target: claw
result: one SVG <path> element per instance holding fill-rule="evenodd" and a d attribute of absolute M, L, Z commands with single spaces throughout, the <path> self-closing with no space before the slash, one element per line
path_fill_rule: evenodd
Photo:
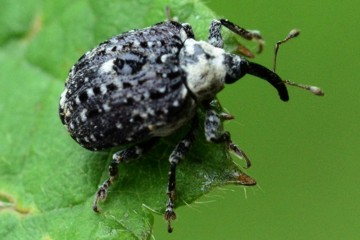
<path fill-rule="evenodd" d="M 251 167 L 251 162 L 250 160 L 244 152 L 240 149 L 232 142 L 229 143 L 229 148 L 233 151 L 234 151 L 236 155 L 237 155 L 246 161 L 246 167 L 245 167 L 246 169 L 250 167 Z"/>
<path fill-rule="evenodd" d="M 219 115 L 222 121 L 223 120 L 231 120 L 235 118 L 233 115 L 223 112 L 222 111 Z"/>
<path fill-rule="evenodd" d="M 173 231 L 173 227 L 171 225 L 171 221 L 176 219 L 176 215 L 173 209 L 173 205 L 174 206 L 170 198 L 168 201 L 167 207 L 164 214 L 164 218 L 167 222 L 168 220 L 168 233 L 171 233 Z"/>
<path fill-rule="evenodd" d="M 242 185 L 249 186 L 256 185 L 256 180 L 252 178 L 246 174 L 242 172 L 237 177 L 237 179 L 236 177 L 238 183 Z"/>
<path fill-rule="evenodd" d="M 99 200 L 104 201 L 106 200 L 107 195 L 107 191 L 108 187 L 113 183 L 111 182 L 115 179 L 112 177 L 111 177 L 103 183 L 99 188 L 95 195 L 95 197 L 93 205 L 93 210 L 96 212 L 100 212 L 99 207 L 98 209 L 98 204 Z"/>

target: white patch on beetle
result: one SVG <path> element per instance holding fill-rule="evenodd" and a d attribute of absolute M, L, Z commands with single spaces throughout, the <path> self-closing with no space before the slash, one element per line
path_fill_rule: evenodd
<path fill-rule="evenodd" d="M 70 117 L 71 116 L 71 112 L 70 109 L 67 108 L 65 112 L 65 117 Z"/>
<path fill-rule="evenodd" d="M 149 91 L 145 91 L 143 94 L 143 96 L 145 100 L 149 99 L 150 95 L 150 92 Z"/>
<path fill-rule="evenodd" d="M 84 122 L 88 119 L 87 118 L 86 114 L 88 111 L 85 107 L 80 114 L 81 121 Z"/>
<path fill-rule="evenodd" d="M 141 114 L 140 112 L 140 117 L 145 120 L 148 118 L 148 113 L 146 112 L 142 112 Z"/>
<path fill-rule="evenodd" d="M 178 106 L 180 105 L 178 100 L 175 100 L 172 104 L 172 106 L 176 107 L 180 107 Z"/>
<path fill-rule="evenodd" d="M 123 126 L 122 125 L 120 122 L 118 122 L 114 125 L 117 127 L 115 128 L 122 129 Z"/>
<path fill-rule="evenodd" d="M 171 48 L 171 50 L 172 54 L 176 54 L 177 53 L 179 49 L 176 47 L 175 47 Z"/>
<path fill-rule="evenodd" d="M 158 89 L 158 92 L 161 93 L 165 93 L 166 91 L 166 87 L 162 87 Z"/>
<path fill-rule="evenodd" d="M 88 96 L 88 98 L 90 98 L 94 96 L 94 93 L 93 88 L 88 88 L 86 91 L 86 92 Z"/>
<path fill-rule="evenodd" d="M 135 116 L 140 114 L 140 111 L 138 109 L 134 109 L 132 112 L 132 116 Z"/>
<path fill-rule="evenodd" d="M 170 54 L 165 54 L 160 57 L 162 63 L 165 63 L 166 62 L 169 55 Z"/>
<path fill-rule="evenodd" d="M 105 112 L 109 112 L 111 109 L 111 108 L 108 103 L 106 103 L 102 105 L 103 108 Z"/>
<path fill-rule="evenodd" d="M 101 84 L 100 87 L 101 94 L 105 95 L 107 91 L 107 89 L 106 84 Z"/>
<path fill-rule="evenodd" d="M 140 45 L 140 41 L 139 40 L 135 40 L 133 43 L 133 47 L 139 47 Z"/>
<path fill-rule="evenodd" d="M 90 137 L 91 140 L 95 142 L 97 140 L 93 134 L 91 134 Z"/>
<path fill-rule="evenodd" d="M 155 115 L 155 113 L 153 109 L 151 108 L 147 108 L 146 111 L 147 114 L 153 116 Z"/>
<path fill-rule="evenodd" d="M 186 41 L 184 40 L 188 39 L 188 36 L 185 30 L 183 29 L 185 28 L 181 28 L 180 33 L 180 37 L 182 41 Z"/>
<path fill-rule="evenodd" d="M 67 99 L 66 96 L 66 94 L 68 90 L 66 87 L 65 89 L 61 94 L 60 98 L 60 102 L 59 104 L 62 109 L 66 108 L 65 107 L 65 103 Z"/>
<path fill-rule="evenodd" d="M 181 98 L 184 99 L 187 97 L 188 93 L 188 90 L 184 85 L 181 91 Z"/>
<path fill-rule="evenodd" d="M 223 49 L 217 48 L 204 41 L 196 41 L 192 39 L 189 39 L 185 41 L 183 49 L 181 51 L 180 56 L 181 66 L 187 74 L 187 85 L 191 91 L 195 94 L 200 101 L 206 99 L 213 99 L 218 92 L 224 87 L 226 72 L 226 67 L 224 63 L 225 58 L 224 57 L 225 52 Z"/>
<path fill-rule="evenodd" d="M 114 71 L 113 69 L 114 63 L 114 59 L 111 59 L 103 63 L 99 69 L 99 74 L 104 74 L 109 73 Z"/>

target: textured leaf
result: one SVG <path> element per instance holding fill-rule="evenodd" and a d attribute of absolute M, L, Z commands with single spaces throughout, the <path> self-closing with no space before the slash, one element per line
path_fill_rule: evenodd
<path fill-rule="evenodd" d="M 150 239 L 153 221 L 151 209 L 162 214 L 165 208 L 168 165 L 168 157 L 177 142 L 185 133 L 186 127 L 173 136 L 166 138 L 147 154 L 139 160 L 120 166 L 120 178 L 111 188 L 106 202 L 100 204 L 102 211 L 99 215 L 92 211 L 92 201 L 97 188 L 108 176 L 107 169 L 114 149 L 103 152 L 91 152 L 82 148 L 72 140 L 60 122 L 58 114 L 58 101 L 69 69 L 83 53 L 109 37 L 130 29 L 146 27 L 165 19 L 164 7 L 167 3 L 180 21 L 191 23 L 198 39 L 206 39 L 209 24 L 214 14 L 199 1 L 163 1 L 159 0 L 115 1 L 31 1 L 19 2 L 6 0 L 2 2 L 0 13 L 0 45 L 0 113 L 1 117 L 0 130 L 0 239 Z M 216 186 L 226 184 L 236 172 L 241 172 L 229 156 L 225 146 L 206 143 L 201 128 L 197 141 L 185 160 L 179 165 L 177 175 L 177 206 L 192 202 Z"/>

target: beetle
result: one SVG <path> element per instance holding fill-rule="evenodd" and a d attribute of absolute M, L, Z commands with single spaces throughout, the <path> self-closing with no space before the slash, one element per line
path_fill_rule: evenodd
<path fill-rule="evenodd" d="M 176 167 L 190 149 L 194 141 L 198 123 L 197 110 L 201 106 L 205 111 L 204 133 L 207 141 L 214 143 L 225 143 L 236 154 L 245 159 L 250 167 L 250 162 L 243 151 L 232 142 L 229 132 L 223 131 L 221 125 L 222 120 L 233 118 L 228 114 L 220 113 L 213 107 L 216 94 L 222 90 L 226 84 L 231 84 L 248 74 L 264 79 L 276 89 L 282 101 L 288 101 L 289 97 L 285 82 L 273 71 L 238 55 L 225 52 L 221 31 L 222 25 L 245 39 L 258 41 L 260 48 L 263 42 L 261 36 L 256 32 L 249 31 L 225 19 L 211 21 L 208 42 L 196 40 L 191 25 L 168 20 L 140 30 L 132 30 L 113 37 L 84 54 L 71 69 L 65 84 L 65 89 L 60 96 L 59 112 L 60 118 L 73 139 L 86 149 L 95 151 L 117 146 L 126 146 L 125 149 L 114 153 L 109 168 L 109 177 L 99 188 L 94 199 L 93 210 L 99 212 L 98 201 L 106 199 L 108 189 L 118 174 L 118 164 L 135 159 L 153 146 L 159 138 L 170 135 L 189 122 L 192 126 L 186 135 L 175 147 L 169 158 L 170 163 L 167 192 L 168 197 L 164 217 L 168 222 L 168 231 L 172 232 L 171 221 L 176 218 L 174 205 L 176 178 Z"/>

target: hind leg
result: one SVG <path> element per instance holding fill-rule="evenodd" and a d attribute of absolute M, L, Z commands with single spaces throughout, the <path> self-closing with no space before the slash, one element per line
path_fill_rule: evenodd
<path fill-rule="evenodd" d="M 104 200 L 106 199 L 107 195 L 108 189 L 113 183 L 117 177 L 118 175 L 118 165 L 121 163 L 125 162 L 129 162 L 138 158 L 142 155 L 143 152 L 149 149 L 156 143 L 158 139 L 154 138 L 148 141 L 115 153 L 113 154 L 113 158 L 109 166 L 109 178 L 99 187 L 97 193 L 96 191 L 95 198 L 93 204 L 93 210 L 97 212 L 99 212 L 98 204 L 99 200 L 105 201 Z"/>

